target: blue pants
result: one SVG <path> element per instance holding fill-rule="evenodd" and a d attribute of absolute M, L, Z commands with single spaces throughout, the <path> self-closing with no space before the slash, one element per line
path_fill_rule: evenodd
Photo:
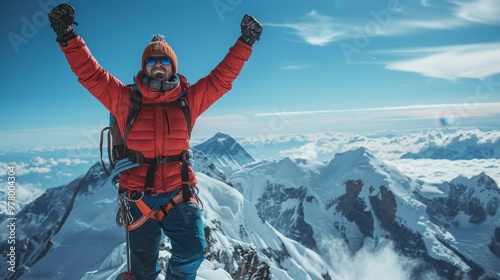
<path fill-rule="evenodd" d="M 204 251 L 206 244 L 200 208 L 191 202 L 181 202 L 169 211 L 170 215 L 164 217 L 161 223 L 155 220 L 149 220 L 137 229 L 130 231 L 129 236 L 131 252 L 131 263 L 132 275 L 139 279 L 150 280 L 154 280 L 160 271 L 157 262 L 159 255 L 159 247 L 161 239 L 161 229 L 171 241 L 172 254 L 168 264 L 167 274 L 166 279 L 173 280 L 181 279 L 194 280 L 198 269 L 204 259 Z M 168 193 L 164 193 L 156 195 L 144 195 L 143 200 L 152 210 L 159 209 L 160 206 L 165 205 L 178 191 Z M 134 202 L 130 202 L 130 211 L 135 221 L 143 215 Z"/>

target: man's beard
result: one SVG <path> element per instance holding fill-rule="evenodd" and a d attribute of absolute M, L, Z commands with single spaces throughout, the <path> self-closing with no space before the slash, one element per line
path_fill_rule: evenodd
<path fill-rule="evenodd" d="M 154 69 L 150 72 L 152 73 L 152 78 L 156 79 L 157 80 L 164 80 L 165 78 L 165 74 L 166 74 L 164 70 L 160 69 Z"/>

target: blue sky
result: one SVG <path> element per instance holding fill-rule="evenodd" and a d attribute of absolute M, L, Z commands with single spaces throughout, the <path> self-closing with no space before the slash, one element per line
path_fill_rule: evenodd
<path fill-rule="evenodd" d="M 265 137 L 283 133 L 308 133 L 328 130 L 361 133 L 431 129 L 440 129 L 439 118 L 446 117 L 451 127 L 500 129 L 500 2 L 495 0 L 444 1 L 422 0 L 349 1 L 343 0 L 283 1 L 246 0 L 174 1 L 92 1 L 74 0 L 68 2 L 76 8 L 77 30 L 102 66 L 125 83 L 130 83 L 140 67 L 142 51 L 154 33 L 163 33 L 177 54 L 180 72 L 192 83 L 210 72 L 224 56 L 240 34 L 239 24 L 244 13 L 253 14 L 264 26 L 262 37 L 254 46 L 254 53 L 233 86 L 233 90 L 211 107 L 197 122 L 192 137 L 209 137 L 219 131 L 238 137 L 248 136 Z M 54 0 L 2 1 L 0 5 L 2 100 L 0 136 L 0 150 L 67 145 L 98 145 L 98 132 L 107 122 L 107 111 L 77 81 L 56 44 L 55 37 L 46 17 L 47 11 L 59 2 Z"/>

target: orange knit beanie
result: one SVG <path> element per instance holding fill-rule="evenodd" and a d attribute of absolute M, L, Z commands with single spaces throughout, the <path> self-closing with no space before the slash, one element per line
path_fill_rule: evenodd
<path fill-rule="evenodd" d="M 158 34 L 152 36 L 151 44 L 150 42 L 144 50 L 142 57 L 142 69 L 145 74 L 145 61 L 147 57 L 154 55 L 160 54 L 165 55 L 171 58 L 172 64 L 172 68 L 173 74 L 176 74 L 178 68 L 176 55 L 172 48 L 167 44 L 165 40 L 165 36 Z"/>

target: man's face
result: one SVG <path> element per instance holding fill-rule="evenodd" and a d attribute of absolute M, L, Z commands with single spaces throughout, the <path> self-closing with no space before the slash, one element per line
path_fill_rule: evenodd
<path fill-rule="evenodd" d="M 146 74 L 157 80 L 166 81 L 170 79 L 173 74 L 171 59 L 164 55 L 159 54 L 157 55 L 153 55 L 147 58 L 146 59 L 146 64 L 145 68 Z"/>

